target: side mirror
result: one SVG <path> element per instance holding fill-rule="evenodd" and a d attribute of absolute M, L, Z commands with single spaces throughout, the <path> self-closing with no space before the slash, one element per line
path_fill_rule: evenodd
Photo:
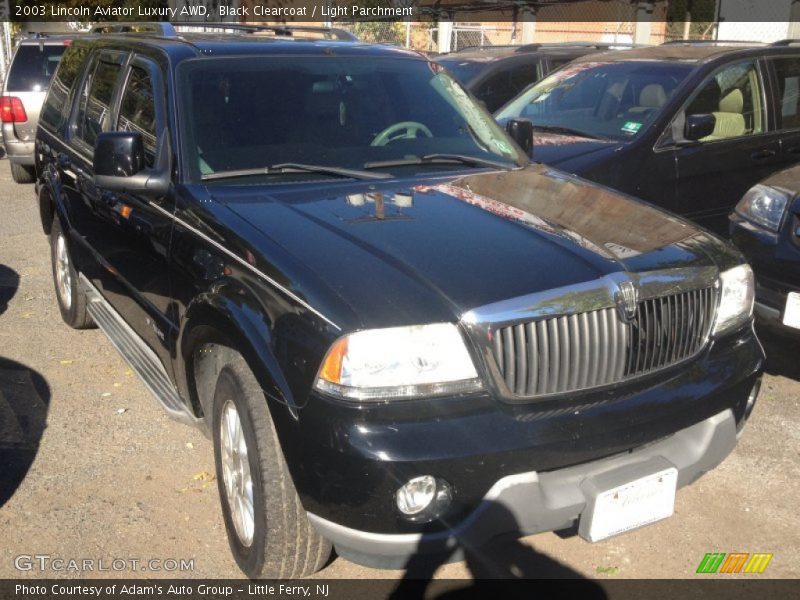
<path fill-rule="evenodd" d="M 144 145 L 141 134 L 137 132 L 104 132 L 99 134 L 95 144 L 93 165 L 95 174 L 94 181 L 96 187 L 107 190 L 154 196 L 163 196 L 168 192 L 170 181 L 170 149 L 168 135 L 165 135 L 158 153 L 158 164 L 152 169 L 145 167 Z"/>
<path fill-rule="evenodd" d="M 96 141 L 93 164 L 95 174 L 101 176 L 109 176 L 121 178 L 132 177 L 144 169 L 145 165 L 143 140 L 141 134 L 126 132 L 105 132 L 99 134 Z"/>
<path fill-rule="evenodd" d="M 712 134 L 716 126 L 716 117 L 712 114 L 705 113 L 703 114 L 697 114 L 687 115 L 684 130 L 684 136 L 687 140 L 696 141 L 708 136 Z"/>
<path fill-rule="evenodd" d="M 533 132 L 534 134 L 533 124 L 529 119 L 519 118 L 509 120 L 506 124 L 506 130 L 510 137 L 525 151 L 528 156 L 531 156 L 533 148 Z"/>

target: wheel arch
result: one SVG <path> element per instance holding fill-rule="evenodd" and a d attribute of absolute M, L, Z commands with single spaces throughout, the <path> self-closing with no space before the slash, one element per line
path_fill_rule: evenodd
<path fill-rule="evenodd" d="M 180 389 L 191 401 L 195 416 L 206 417 L 206 425 L 210 426 L 207 416 L 211 414 L 215 382 L 231 350 L 241 355 L 261 386 L 277 427 L 280 417 L 296 419 L 298 407 L 294 396 L 272 348 L 273 336 L 270 323 L 262 311 L 254 311 L 247 300 L 254 300 L 238 292 L 235 298 L 219 292 L 201 295 L 192 302 L 186 312 L 178 339 L 176 373 Z M 242 292 L 242 287 L 236 286 L 236 290 Z"/>
<path fill-rule="evenodd" d="M 38 186 L 38 198 L 40 219 L 43 230 L 46 235 L 50 235 L 55 217 L 58 216 L 59 220 L 66 232 L 70 225 L 63 197 L 63 193 L 60 182 L 56 174 L 50 169 L 46 168 L 41 175 L 41 182 Z"/>

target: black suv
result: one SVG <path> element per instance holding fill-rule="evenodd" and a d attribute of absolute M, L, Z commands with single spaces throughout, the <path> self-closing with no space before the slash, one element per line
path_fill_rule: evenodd
<path fill-rule="evenodd" d="M 495 121 L 440 67 L 413 51 L 363 43 L 205 34 L 175 36 L 166 24 L 162 35 L 109 35 L 78 41 L 66 52 L 46 101 L 37 136 L 38 194 L 44 231 L 50 236 L 56 295 L 63 319 L 76 329 L 99 325 L 171 416 L 202 428 L 213 439 L 222 508 L 233 554 L 247 576 L 304 576 L 325 565 L 332 543 L 341 555 L 366 564 L 402 566 L 415 553 L 454 552 L 459 544 L 479 545 L 500 534 L 521 534 L 579 526 L 580 535 L 595 541 L 671 515 L 676 491 L 719 463 L 733 449 L 757 395 L 763 355 L 752 326 L 752 273 L 738 252 L 703 230 L 639 202 L 547 167 L 531 164 Z"/>
<path fill-rule="evenodd" d="M 434 57 L 434 61 L 442 65 L 493 113 L 525 89 L 551 72 L 577 58 L 589 54 L 608 50 L 616 45 L 608 44 L 572 42 L 573 43 L 531 44 L 512 46 L 494 46 L 470 47 L 456 52 Z"/>
<path fill-rule="evenodd" d="M 781 332 L 800 337 L 800 166 L 796 166 L 771 176 L 750 189 L 737 205 L 731 216 L 730 234 L 732 240 L 745 255 L 755 271 L 756 287 L 755 313 L 761 323 Z"/>
<path fill-rule="evenodd" d="M 749 188 L 771 173 L 800 160 L 800 49 L 789 40 L 767 46 L 724 43 L 675 43 L 582 57 L 524 92 L 496 113 L 501 123 L 518 116 L 532 120 L 535 126 L 534 159 L 636 196 L 691 219 L 724 236 L 728 231 L 728 213 Z"/>

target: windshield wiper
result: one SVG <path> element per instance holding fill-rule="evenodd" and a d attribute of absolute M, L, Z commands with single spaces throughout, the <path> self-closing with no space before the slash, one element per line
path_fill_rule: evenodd
<path fill-rule="evenodd" d="M 383 168 L 399 166 L 405 166 L 429 164 L 463 164 L 473 166 L 496 168 L 507 170 L 514 168 L 509 163 L 465 155 L 455 154 L 438 153 L 421 156 L 414 156 L 406 158 L 368 162 L 363 165 L 363 169 Z"/>
<path fill-rule="evenodd" d="M 579 130 L 567 127 L 543 125 L 534 124 L 534 130 L 544 131 L 547 132 L 568 135 L 573 135 L 590 139 L 607 140 L 607 137 L 596 134 L 592 134 Z"/>
<path fill-rule="evenodd" d="M 201 180 L 207 181 L 212 180 L 260 175 L 269 175 L 285 173 L 318 173 L 346 178 L 370 180 L 391 178 L 388 173 L 378 173 L 361 170 L 343 168 L 332 166 L 295 163 L 286 162 L 259 168 L 221 171 L 202 175 Z"/>

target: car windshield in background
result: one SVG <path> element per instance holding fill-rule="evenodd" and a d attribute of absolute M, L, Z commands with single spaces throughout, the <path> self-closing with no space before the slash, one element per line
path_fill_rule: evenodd
<path fill-rule="evenodd" d="M 492 56 L 485 59 L 476 59 L 466 60 L 455 55 L 451 57 L 437 59 L 436 62 L 443 66 L 459 81 L 466 84 L 481 72 L 489 63 L 493 61 Z"/>
<path fill-rule="evenodd" d="M 45 92 L 62 55 L 67 47 L 63 45 L 48 45 L 42 44 L 30 45 L 26 44 L 20 46 L 13 60 L 11 69 L 8 76 L 7 92 Z"/>
<path fill-rule="evenodd" d="M 536 128 L 600 139 L 625 140 L 633 138 L 650 124 L 677 87 L 692 70 L 691 65 L 630 61 L 626 62 L 587 62 L 570 65 L 556 72 L 527 90 L 499 111 L 497 117 L 500 122 L 519 117 L 531 119 Z"/>
<path fill-rule="evenodd" d="M 324 57 L 273 57 L 258 57 L 191 60 L 179 67 L 187 138 L 184 145 L 191 180 L 228 181 L 256 175 L 293 181 L 322 176 L 357 176 L 359 172 L 374 174 L 381 172 L 399 173 L 484 167 L 494 163 L 511 169 L 528 161 L 498 125 L 441 67 L 420 60 Z"/>

